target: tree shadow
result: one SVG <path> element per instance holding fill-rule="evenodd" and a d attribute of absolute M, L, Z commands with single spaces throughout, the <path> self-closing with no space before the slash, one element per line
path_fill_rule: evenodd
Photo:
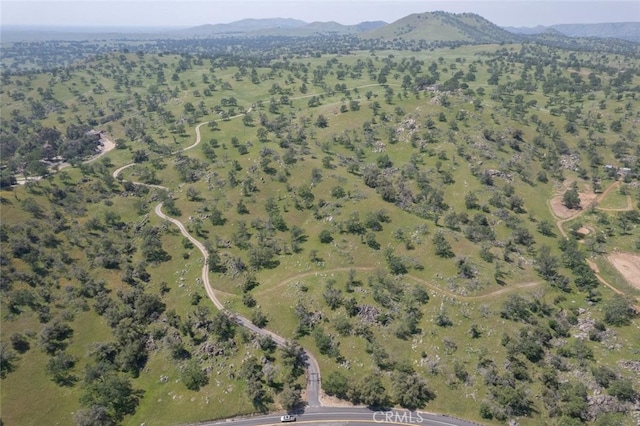
<path fill-rule="evenodd" d="M 269 405 L 273 403 L 273 398 L 267 395 L 263 395 L 263 396 L 259 398 L 255 398 L 252 400 L 252 404 L 255 409 L 260 412 L 265 413 L 269 411 Z"/>
<path fill-rule="evenodd" d="M 73 374 L 66 374 L 66 375 L 56 378 L 55 383 L 62 387 L 73 387 L 78 380 L 77 376 Z"/>
<path fill-rule="evenodd" d="M 264 269 L 273 269 L 277 268 L 280 264 L 280 261 L 276 259 L 272 259 L 264 263 L 263 266 Z"/>

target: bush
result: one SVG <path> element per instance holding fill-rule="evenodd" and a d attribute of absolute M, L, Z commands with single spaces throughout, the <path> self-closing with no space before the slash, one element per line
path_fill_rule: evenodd
<path fill-rule="evenodd" d="M 324 332 L 321 328 L 317 328 L 314 332 L 314 339 L 320 353 L 324 355 L 328 355 L 330 356 L 337 355 L 337 351 L 330 336 Z"/>
<path fill-rule="evenodd" d="M 603 307 L 604 316 L 604 320 L 608 325 L 621 326 L 627 325 L 630 323 L 633 313 L 633 309 L 628 299 L 621 295 L 615 295 L 614 297 L 605 303 Z"/>
<path fill-rule="evenodd" d="M 243 304 L 248 307 L 254 307 L 256 304 L 256 302 L 254 298 L 251 294 L 247 293 L 244 293 L 242 299 Z"/>
<path fill-rule="evenodd" d="M 2 342 L 0 342 L 0 378 L 5 378 L 8 373 L 12 372 L 15 368 L 15 363 L 17 359 L 17 356 L 14 351 L 9 348 L 9 345 Z"/>
<path fill-rule="evenodd" d="M 611 382 L 611 384 L 608 390 L 609 394 L 613 396 L 622 401 L 633 401 L 636 397 L 636 393 L 634 389 L 631 381 L 627 379 L 621 378 L 622 379 L 617 379 Z"/>
<path fill-rule="evenodd" d="M 401 407 L 413 410 L 424 407 L 427 402 L 435 398 L 435 394 L 429 389 L 424 379 L 414 372 L 398 371 L 393 373 L 392 380 L 393 393 L 396 401 Z"/>
<path fill-rule="evenodd" d="M 188 390 L 197 391 L 202 387 L 209 383 L 209 379 L 206 373 L 202 368 L 197 360 L 191 360 L 186 364 L 181 373 L 181 378 Z"/>
<path fill-rule="evenodd" d="M 263 314 L 261 310 L 258 309 L 251 312 L 251 320 L 257 327 L 262 328 L 266 326 L 268 322 L 268 321 L 267 317 Z"/>
<path fill-rule="evenodd" d="M 319 239 L 321 243 L 326 244 L 330 243 L 333 241 L 333 237 L 330 231 L 326 230 L 322 230 L 319 235 Z"/>
<path fill-rule="evenodd" d="M 609 387 L 612 381 L 614 381 L 617 377 L 616 373 L 613 370 L 606 366 L 602 365 L 603 366 L 596 367 L 592 369 L 592 373 L 597 383 L 601 386 L 605 388 Z"/>
<path fill-rule="evenodd" d="M 380 377 L 378 374 L 373 373 L 362 378 L 355 387 L 350 390 L 351 400 L 356 403 L 362 403 L 370 407 L 384 407 L 388 405 L 389 401 L 389 397 Z"/>
<path fill-rule="evenodd" d="M 454 252 L 453 254 L 452 248 L 448 241 L 445 238 L 442 232 L 437 232 L 432 241 L 435 249 L 435 254 L 440 257 L 445 258 L 449 258 L 454 257 Z"/>
<path fill-rule="evenodd" d="M 49 354 L 53 354 L 60 350 L 64 350 L 68 344 L 67 340 L 73 335 L 73 329 L 67 324 L 56 321 L 43 327 L 39 336 L 39 343 L 43 350 Z"/>
<path fill-rule="evenodd" d="M 348 394 L 349 386 L 348 378 L 339 372 L 335 371 L 329 374 L 323 381 L 323 389 L 328 395 L 335 396 L 342 399 L 346 399 Z"/>
<path fill-rule="evenodd" d="M 50 358 L 45 369 L 55 383 L 61 386 L 71 386 L 78 379 L 71 372 L 77 360 L 78 359 L 62 351 L 60 351 Z"/>
<path fill-rule="evenodd" d="M 13 333 L 10 338 L 13 349 L 20 353 L 26 353 L 30 348 L 30 343 L 24 335 L 20 333 Z"/>
<path fill-rule="evenodd" d="M 489 420 L 493 418 L 493 416 L 491 408 L 487 403 L 484 402 L 480 404 L 480 414 L 483 419 L 487 419 Z"/>

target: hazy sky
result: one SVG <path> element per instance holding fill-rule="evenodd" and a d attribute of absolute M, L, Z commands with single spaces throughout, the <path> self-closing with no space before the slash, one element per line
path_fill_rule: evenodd
<path fill-rule="evenodd" d="M 365 21 L 380 20 L 391 22 L 409 14 L 438 10 L 453 12 L 474 12 L 501 26 L 529 26 L 565 23 L 640 22 L 640 0 L 613 1 L 597 0 L 552 1 L 518 0 L 483 1 L 352 0 L 291 0 L 283 1 L 261 0 L 209 0 L 142 0 L 120 1 L 88 0 L 62 1 L 56 0 L 0 0 L 1 25 L 78 26 L 123 27 L 132 26 L 172 26 L 181 27 L 230 22 L 245 18 L 269 18 L 278 17 L 299 19 L 305 21 L 336 21 L 343 24 L 353 24 Z"/>

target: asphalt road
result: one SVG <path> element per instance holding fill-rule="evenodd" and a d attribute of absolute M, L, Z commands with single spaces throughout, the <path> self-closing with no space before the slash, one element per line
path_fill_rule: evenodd
<path fill-rule="evenodd" d="M 322 425 L 341 425 L 345 424 L 354 425 L 381 425 L 385 424 L 439 426 L 477 426 L 478 424 L 446 416 L 418 411 L 412 412 L 405 410 L 376 410 L 355 407 L 351 408 L 324 407 L 322 408 L 308 408 L 303 412 L 295 414 L 296 424 L 303 423 L 310 423 Z M 271 414 L 269 415 L 240 418 L 211 422 L 199 423 L 198 426 L 217 426 L 221 425 L 246 426 L 254 426 L 280 424 L 280 414 Z"/>

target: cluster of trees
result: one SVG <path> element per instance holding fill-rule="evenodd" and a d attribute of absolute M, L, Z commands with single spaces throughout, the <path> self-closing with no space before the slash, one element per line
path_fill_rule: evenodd
<path fill-rule="evenodd" d="M 578 310 L 567 312 L 558 310 L 538 300 L 528 300 L 518 295 L 511 295 L 501 308 L 501 317 L 527 324 L 515 334 L 504 334 L 501 340 L 509 358 L 502 373 L 492 360 L 485 358 L 480 360 L 478 367 L 490 392 L 490 398 L 480 404 L 480 413 L 483 418 L 503 420 L 513 416 L 529 416 L 535 408 L 528 384 L 536 379 L 532 374 L 534 365 L 541 366 L 539 379 L 544 384 L 543 397 L 544 406 L 551 417 L 556 417 L 565 422 L 579 422 L 605 417 L 607 413 L 596 411 L 599 407 L 590 407 L 587 398 L 588 392 L 585 383 L 573 380 L 562 382 L 559 377 L 563 372 L 578 370 L 587 375 L 592 374 L 599 385 L 608 388 L 611 380 L 619 380 L 615 390 L 608 392 L 623 404 L 636 392 L 630 383 L 608 367 L 597 366 L 593 358 L 593 352 L 590 344 L 578 338 L 569 339 L 571 326 L 577 323 L 579 314 Z M 556 348 L 551 339 L 561 339 L 568 340 L 566 344 Z M 605 330 L 606 326 L 601 322 L 597 322 L 593 330 Z M 608 312 L 616 310 L 608 304 L 604 309 Z M 589 336 L 594 340 L 595 332 Z"/>
<path fill-rule="evenodd" d="M 13 183 L 7 180 L 12 174 L 20 173 L 26 176 L 41 176 L 49 173 L 48 164 L 60 164 L 60 158 L 72 163 L 95 154 L 99 146 L 100 134 L 88 134 L 93 127 L 87 124 L 82 125 L 72 124 L 68 126 L 64 135 L 55 128 L 45 127 L 40 124 L 40 120 L 46 118 L 33 113 L 29 116 L 21 116 L 18 109 L 15 113 L 10 121 L 5 123 L 0 134 L 6 142 L 2 147 L 1 154 L 7 167 L 5 171 L 5 183 L 3 187 L 8 187 Z"/>
<path fill-rule="evenodd" d="M 431 400 L 435 398 L 435 394 L 429 388 L 425 380 L 408 363 L 398 363 L 391 375 L 391 390 L 387 390 L 377 371 L 363 376 L 357 381 L 351 380 L 339 371 L 335 371 L 327 375 L 323 381 L 323 389 L 327 394 L 359 404 L 363 404 L 373 408 L 385 408 L 395 404 L 411 410 L 422 408 Z"/>
<path fill-rule="evenodd" d="M 274 363 L 276 351 L 276 345 L 270 337 L 260 337 L 258 343 L 265 354 L 265 358 L 259 359 L 252 357 L 245 359 L 240 370 L 240 377 L 246 382 L 245 393 L 256 409 L 263 411 L 268 409 L 268 404 L 273 402 L 272 394 L 277 393 L 279 403 L 287 410 L 298 409 L 302 402 L 301 397 L 301 388 L 297 382 L 297 378 L 304 373 L 305 358 L 304 351 L 296 342 L 291 342 L 280 349 L 279 353 L 283 366 L 281 371 Z"/>
<path fill-rule="evenodd" d="M 242 46 L 257 55 L 206 57 L 207 47 L 199 40 L 159 43 L 180 50 L 198 45 L 204 54 L 172 56 L 108 54 L 69 70 L 53 73 L 50 85 L 62 84 L 71 92 L 76 111 L 61 110 L 51 89 L 33 90 L 36 78 L 4 75 L 17 111 L 2 115 L 10 172 L 32 152 L 41 159 L 74 148 L 92 119 L 122 134 L 117 147 L 130 150 L 137 181 L 161 184 L 168 164 L 185 188 L 170 195 L 112 178 L 109 160 L 79 166 L 78 182 L 66 172 L 16 191 L 12 208 L 20 208 L 25 220 L 0 225 L 3 307 L 13 317 L 33 314 L 43 325 L 39 334 L 16 333 L 2 348 L 2 375 L 11 374 L 20 356 L 36 344 L 48 354 L 47 371 L 56 384 L 81 388 L 85 409 L 76 416 L 79 424 L 119 422 L 134 410 L 143 396 L 135 387 L 135 378 L 155 350 L 165 350 L 180 367 L 180 380 L 194 392 L 208 384 L 207 368 L 216 353 L 235 354 L 246 344 L 260 349 L 247 357 L 238 372 L 256 409 L 267 409 L 277 399 L 286 408 L 300 403 L 301 348 L 295 344 L 277 353 L 273 341 L 248 337 L 226 314 L 213 314 L 194 292 L 189 309 L 179 312 L 168 308 L 166 282 L 153 294 L 155 265 L 175 259 L 162 244 L 167 226 L 146 223 L 150 204 L 163 201 L 163 210 L 176 217 L 190 211 L 189 229 L 208 247 L 210 272 L 239 284 L 239 295 L 257 327 L 267 326 L 273 313 L 260 306 L 256 289 L 262 269 L 277 268 L 285 255 L 314 266 L 342 255 L 347 263 L 356 243 L 382 266 L 360 282 L 353 269 L 345 283 L 328 280 L 319 290 L 317 304 L 302 298 L 295 308 L 297 337 L 309 335 L 321 354 L 341 364 L 348 362 L 341 341 L 362 338 L 375 370 L 358 381 L 336 372 L 323 377 L 323 387 L 332 394 L 371 406 L 399 405 L 422 409 L 434 396 L 418 369 L 407 365 L 383 344 L 388 335 L 404 345 L 424 332 L 429 295 L 423 286 L 408 284 L 406 274 L 431 274 L 430 252 L 434 263 L 450 267 L 451 275 L 441 280 L 451 291 L 470 290 L 493 284 L 488 270 L 495 267 L 494 280 L 503 286 L 509 270 L 535 270 L 561 294 L 580 290 L 602 315 L 584 341 L 570 336 L 579 314 L 547 304 L 543 298 L 509 297 L 498 313 L 508 325 L 502 343 L 509 365 L 496 365 L 485 357 L 477 363 L 488 396 L 479 413 L 502 420 L 531 414 L 539 398 L 527 390 L 538 380 L 545 384 L 545 409 L 554 416 L 588 420 L 583 389 L 574 380 L 562 385 L 546 369 L 595 368 L 593 346 L 607 338 L 607 330 L 633 322 L 633 311 L 625 298 L 604 299 L 597 289 L 597 280 L 585 260 L 585 249 L 597 254 L 607 242 L 603 234 L 587 238 L 582 249 L 575 238 L 559 239 L 560 252 L 549 246 L 555 227 L 536 216 L 539 210 L 525 194 L 549 189 L 549 180 L 563 180 L 566 172 L 597 185 L 609 147 L 617 160 L 630 168 L 628 180 L 638 174 L 633 127 L 636 65 L 626 57 L 579 56 L 537 45 L 498 49 L 472 59 L 427 59 L 370 55 L 344 60 L 334 57 L 323 62 L 290 53 L 311 41 L 299 41 L 286 56 L 275 56 L 280 40 L 246 40 Z M 78 361 L 66 350 L 73 338 L 73 310 L 95 309 L 113 329 L 113 339 L 96 344 L 87 360 L 87 376 L 81 377 Z M 229 117 L 247 108 L 232 88 L 243 83 L 269 94 L 241 119 L 250 140 L 218 131 Z M 196 152 L 169 156 L 186 137 L 189 126 L 206 119 L 213 137 Z M 634 390 L 620 373 L 596 370 L 604 388 L 621 401 L 631 400 Z M 452 374 L 434 378 L 455 386 L 473 381 L 474 372 L 453 356 L 445 361 Z M 459 320 L 444 305 L 432 318 L 436 330 L 455 328 Z M 615 216 L 620 235 L 632 234 L 639 215 L 630 211 Z M 366 78 L 385 86 L 360 93 L 345 81 Z M 57 114 L 67 133 L 39 125 L 50 111 Z M 349 50 L 350 38 L 340 38 L 335 46 L 316 46 L 312 52 Z M 422 48 L 418 42 L 359 42 L 373 47 L 397 45 Z M 424 112 L 405 112 L 405 104 L 425 97 Z M 575 186 L 563 196 L 568 208 L 580 206 Z M 416 226 L 390 229 L 405 214 L 414 215 Z M 296 93 L 318 93 L 302 101 L 311 111 L 297 111 Z M 441 353 L 452 356 L 460 342 L 446 338 Z M 100 276 L 120 277 L 123 288 L 117 293 Z M 467 332 L 473 340 L 488 336 L 475 322 Z M 606 237 L 613 237 L 617 230 L 603 213 L 597 223 L 609 226 Z M 537 109 L 540 93 L 547 99 L 550 116 Z M 329 100 L 340 100 L 333 116 L 328 113 Z M 217 70 L 234 70 L 231 78 L 218 78 Z M 571 170 L 562 164 L 576 157 L 582 160 Z M 188 259 L 193 245 L 185 240 L 183 259 Z M 313 242 L 302 224 L 314 223 Z M 2 181 L 11 185 L 11 175 L 3 170 Z M 220 45 L 231 46 L 238 41 L 221 40 Z M 172 100 L 187 99 L 175 109 Z"/>

